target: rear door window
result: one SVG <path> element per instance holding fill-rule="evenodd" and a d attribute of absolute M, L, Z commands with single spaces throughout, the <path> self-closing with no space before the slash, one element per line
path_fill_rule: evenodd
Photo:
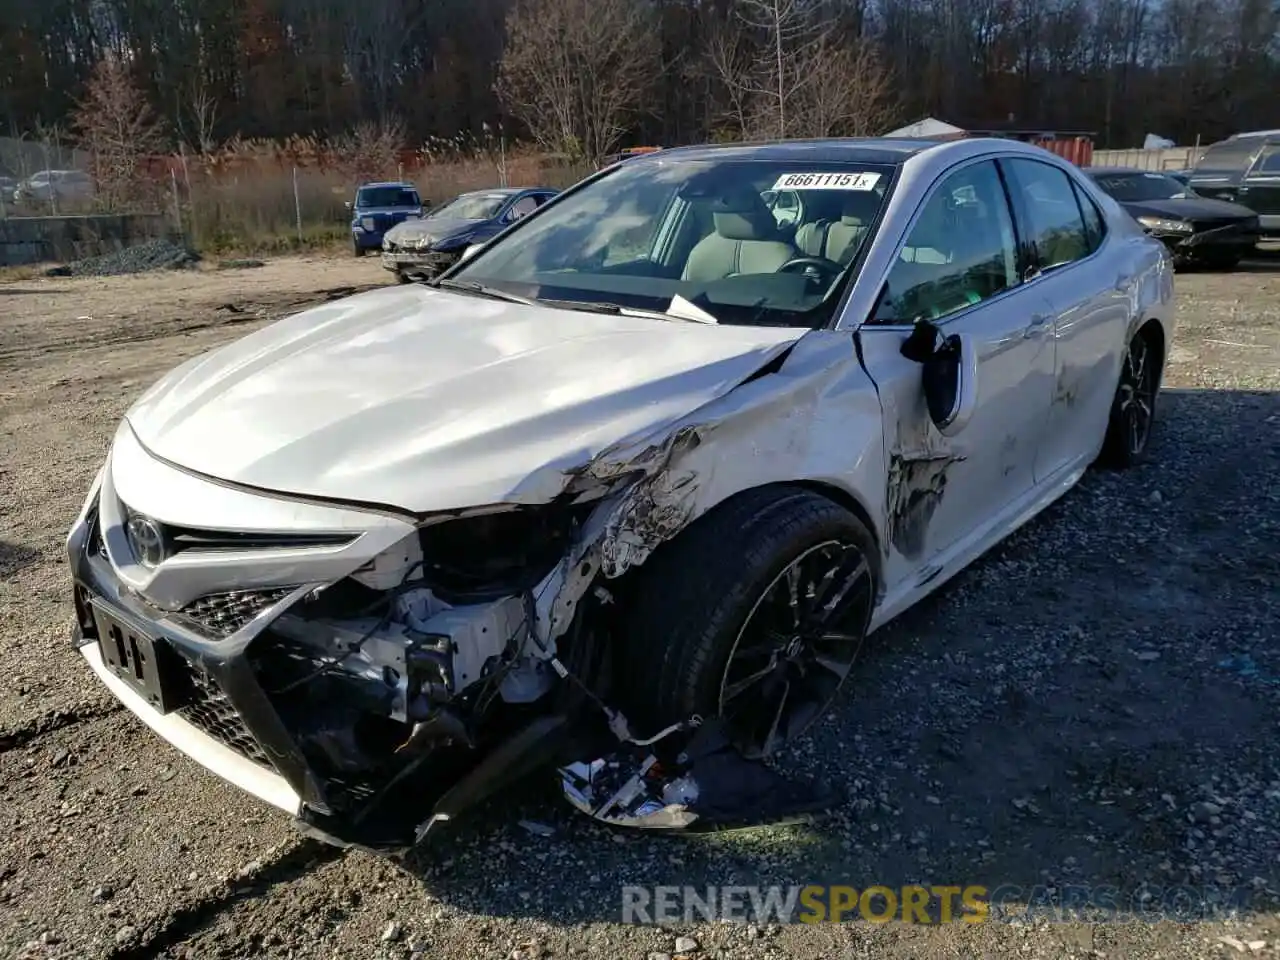
<path fill-rule="evenodd" d="M 1280 146 L 1269 146 L 1250 172 L 1250 176 L 1264 176 L 1273 178 L 1280 175 Z"/>
<path fill-rule="evenodd" d="M 1034 248 L 1039 268 L 1045 270 L 1066 265 L 1087 256 L 1097 246 L 1091 246 L 1073 184 L 1066 173 L 1055 166 L 1038 161 L 1020 158 L 1009 158 L 1001 161 L 1010 178 L 1010 186 L 1025 224 L 1025 238 Z"/>

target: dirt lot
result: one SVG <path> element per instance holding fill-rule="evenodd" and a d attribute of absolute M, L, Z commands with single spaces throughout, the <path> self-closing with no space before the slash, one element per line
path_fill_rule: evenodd
<path fill-rule="evenodd" d="M 840 707 L 787 762 L 824 773 L 849 791 L 849 805 L 823 824 L 693 840 L 618 837 L 569 812 L 540 784 L 456 827 L 407 869 L 362 853 L 339 853 L 296 836 L 285 818 L 218 781 L 153 737 L 104 693 L 67 642 L 70 612 L 62 539 L 129 400 L 176 362 L 322 298 L 386 281 L 375 261 L 295 259 L 252 270 L 0 283 L 0 922 L 0 949 L 22 957 L 515 957 L 589 955 L 616 958 L 674 954 L 677 935 L 694 936 L 700 957 L 1147 957 L 1280 956 L 1280 418 L 1280 266 L 1257 264 L 1238 274 L 1181 276 L 1181 308 L 1152 463 L 1128 475 L 1092 473 L 1076 491 L 919 608 L 879 633 Z M 714 923 L 663 929 L 619 924 L 622 884 L 913 884 L 1106 885 L 1128 895 L 1172 885 L 1246 887 L 1251 897 L 1239 918 L 1200 923 L 781 926 Z M 516 825 L 521 816 L 553 825 L 554 836 L 534 836 Z"/>

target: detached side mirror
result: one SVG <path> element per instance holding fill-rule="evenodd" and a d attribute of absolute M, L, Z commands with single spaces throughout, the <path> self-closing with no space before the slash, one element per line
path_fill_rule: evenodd
<path fill-rule="evenodd" d="M 938 326 L 927 320 L 917 321 L 912 332 L 903 343 L 900 350 L 903 356 L 922 365 L 922 385 L 929 414 L 936 427 L 944 436 L 951 437 L 961 432 L 969 422 L 977 405 L 978 387 L 978 360 L 975 346 L 970 338 L 963 334 L 945 334 Z"/>

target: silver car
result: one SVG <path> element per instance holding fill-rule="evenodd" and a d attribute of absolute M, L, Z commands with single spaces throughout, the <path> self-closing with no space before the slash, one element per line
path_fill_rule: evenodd
<path fill-rule="evenodd" d="M 41 171 L 22 181 L 15 188 L 13 198 L 16 203 L 81 203 L 91 201 L 94 196 L 94 184 L 92 179 L 85 171 L 73 170 L 49 170 Z"/>
<path fill-rule="evenodd" d="M 678 781 L 680 750 L 610 787 L 598 741 L 576 756 L 550 756 L 553 733 L 589 727 L 635 758 L 715 722 L 743 759 L 767 758 L 802 735 L 852 676 L 864 637 L 919 601 L 1071 489 L 1097 459 L 1123 469 L 1146 456 L 1176 308 L 1169 253 L 1073 165 L 1038 148 L 1003 139 L 824 141 L 666 150 L 606 169 L 552 200 L 431 284 L 388 287 L 312 308 L 179 366 L 130 408 L 68 538 L 80 648 L 89 669 L 150 728 L 212 770 L 336 841 L 401 850 L 434 825 L 543 762 L 559 768 L 568 799 L 591 814 L 634 825 L 686 824 L 700 816 L 697 785 Z M 764 199 L 795 192 L 802 221 L 781 225 Z"/>

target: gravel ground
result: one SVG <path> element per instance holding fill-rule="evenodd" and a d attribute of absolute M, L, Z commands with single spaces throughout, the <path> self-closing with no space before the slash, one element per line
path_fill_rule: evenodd
<path fill-rule="evenodd" d="M 1164 958 L 1280 956 L 1280 645 L 1280 443 L 1280 266 L 1259 263 L 1233 275 L 1180 276 L 1181 311 L 1151 464 L 1128 474 L 1091 473 L 1078 489 L 932 598 L 876 635 L 843 701 L 786 762 L 797 770 L 823 773 L 849 791 L 850 803 L 825 822 L 696 840 L 617 836 L 566 810 L 540 782 L 459 824 L 406 867 L 356 852 L 340 853 L 294 835 L 286 819 L 216 780 L 157 740 L 103 693 L 66 642 L 70 615 L 61 541 L 124 408 L 145 385 L 177 362 L 309 303 L 387 281 L 374 261 L 290 259 L 252 270 L 0 283 L 0 611 L 0 950 L 21 957 L 642 957 L 1067 957 Z M 1111 886 L 1127 897 L 1175 885 L 1244 887 L 1251 897 L 1238 917 L 1199 922 L 773 926 L 717 923 L 658 928 L 619 923 L 622 884 L 886 884 L 916 883 L 1057 889 L 1080 884 Z M 551 837 L 522 830 L 521 817 L 553 826 Z"/>

